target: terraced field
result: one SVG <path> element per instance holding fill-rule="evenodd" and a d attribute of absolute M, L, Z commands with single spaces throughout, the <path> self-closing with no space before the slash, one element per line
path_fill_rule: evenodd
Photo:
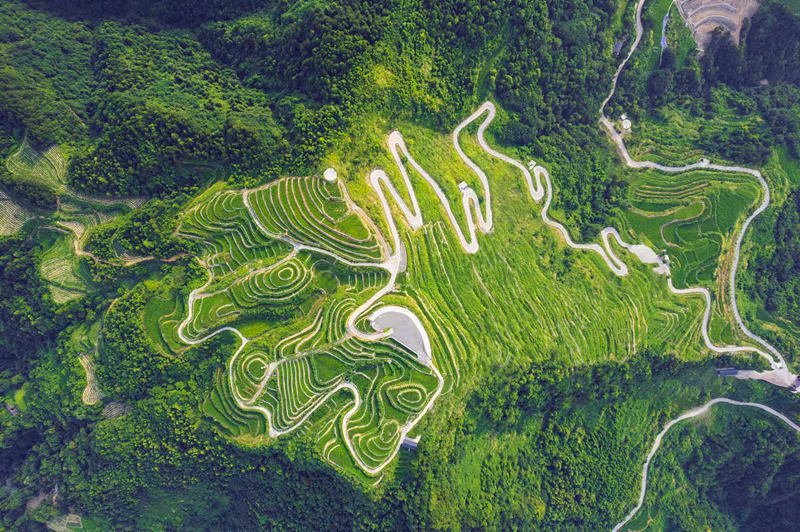
<path fill-rule="evenodd" d="M 745 176 L 700 170 L 668 175 L 650 170 L 631 174 L 631 210 L 620 217 L 623 235 L 607 228 L 598 243 L 575 244 L 564 227 L 545 213 L 554 192 L 546 169 L 536 163 L 525 164 L 491 149 L 484 138 L 495 110 L 486 103 L 447 137 L 412 125 L 388 136 L 392 165 L 371 173 L 369 190 L 354 186 L 365 204 L 381 207 L 391 238 L 385 239 L 375 223 L 352 202 L 341 179 L 285 178 L 256 189 L 240 191 L 216 185 L 192 202 L 183 216 L 178 233 L 194 244 L 198 259 L 208 272 L 208 280 L 184 301 L 158 300 L 148 330 L 165 350 L 174 352 L 219 334 L 231 334 L 240 344 L 204 407 L 225 433 L 243 442 L 257 444 L 291 433 L 310 439 L 321 457 L 355 477 L 379 476 L 441 391 L 462 397 L 497 366 L 550 358 L 570 366 L 626 357 L 650 345 L 691 359 L 710 352 L 703 337 L 703 300 L 676 296 L 662 275 L 671 271 L 652 249 L 668 249 L 675 286 L 706 285 L 713 288 L 718 265 L 746 211 L 759 199 L 760 188 Z M 370 314 L 382 304 L 400 306 L 391 328 L 375 332 Z M 710 334 L 723 340 L 735 334 L 719 319 L 712 321 Z"/>
<path fill-rule="evenodd" d="M 224 278 L 251 262 L 269 264 L 273 263 L 279 254 L 285 254 L 290 247 L 262 233 L 246 208 L 242 192 L 225 190 L 221 191 L 211 189 L 196 203 L 182 222 L 179 231 L 181 235 L 201 243 L 201 261 L 209 269 L 213 279 Z"/>
<path fill-rule="evenodd" d="M 0 236 L 12 235 L 16 233 L 22 228 L 25 223 L 33 218 L 33 214 L 18 203 L 3 190 L 0 188 Z"/>
<path fill-rule="evenodd" d="M 178 296 L 170 299 L 155 297 L 147 303 L 144 312 L 144 329 L 149 335 L 154 345 L 158 346 L 165 354 L 179 354 L 186 350 L 186 344 L 177 337 L 177 329 L 185 314 L 185 299 Z"/>
<path fill-rule="evenodd" d="M 145 198 L 106 198 L 85 195 L 67 186 L 67 161 L 58 146 L 54 145 L 41 152 L 33 148 L 27 140 L 23 139 L 19 146 L 5 161 L 7 169 L 16 179 L 38 183 L 54 191 L 58 198 L 56 211 L 52 213 L 29 210 L 19 203 L 6 190 L 0 189 L 0 235 L 9 235 L 18 232 L 26 222 L 35 218 L 44 223 L 52 223 L 56 228 L 69 234 L 76 254 L 81 255 L 87 254 L 83 249 L 83 241 L 89 229 L 139 207 L 144 203 Z M 73 298 L 66 291 L 57 289 L 57 299 L 62 302 Z M 63 264 L 61 271 L 55 264 L 50 264 L 58 270 L 53 275 L 64 275 Z M 120 256 L 121 261 L 130 258 Z"/>
<path fill-rule="evenodd" d="M 730 256 L 733 245 L 732 235 L 742 215 L 757 203 L 761 195 L 759 187 L 748 176 L 740 174 L 722 174 L 718 172 L 696 171 L 670 176 L 657 172 L 647 171 L 632 174 L 630 178 L 629 199 L 632 208 L 625 211 L 620 222 L 632 238 L 643 241 L 669 255 L 673 282 L 676 287 L 705 286 L 717 295 L 711 324 L 712 336 L 731 342 L 736 341 L 738 336 L 732 327 L 726 292 L 727 272 L 720 271 L 721 257 Z"/>
<path fill-rule="evenodd" d="M 52 146 L 42 153 L 37 152 L 25 138 L 18 148 L 6 161 L 6 166 L 11 173 L 20 178 L 27 179 L 46 185 L 60 194 L 66 192 L 66 184 L 67 162 L 57 145 Z"/>
<path fill-rule="evenodd" d="M 390 277 L 386 270 L 384 244 L 371 225 L 352 207 L 342 184 L 311 178 L 285 178 L 259 189 L 240 191 L 213 188 L 196 201 L 183 218 L 178 233 L 196 243 L 199 259 L 209 272 L 208 282 L 190 295 L 184 320 L 175 327 L 174 318 L 180 310 L 169 302 L 161 302 L 158 323 L 161 343 L 171 350 L 176 336 L 186 344 L 198 343 L 225 330 L 240 337 L 241 345 L 205 406 L 226 433 L 248 442 L 298 431 L 312 431 L 318 452 L 328 461 L 355 474 L 378 474 L 396 453 L 403 438 L 441 387 L 435 368 L 420 362 L 416 354 L 389 340 L 361 338 L 347 329 L 352 312 L 385 287 Z"/>
<path fill-rule="evenodd" d="M 78 360 L 86 375 L 86 384 L 82 393 L 82 400 L 84 404 L 91 405 L 96 404 L 102 400 L 104 396 L 95 377 L 95 369 L 94 362 L 97 352 L 100 331 L 102 323 L 100 320 L 92 324 L 86 324 L 75 329 L 71 335 L 70 342 L 75 352 L 79 353 Z"/>
<path fill-rule="evenodd" d="M 589 364 L 612 358 L 624 358 L 645 346 L 661 346 L 689 357 L 701 356 L 699 306 L 690 300 L 676 300 L 659 278 L 618 247 L 613 248 L 629 265 L 626 277 L 617 277 L 600 254 L 568 249 L 559 233 L 544 224 L 538 204 L 530 197 L 522 171 L 487 155 L 476 143 L 474 128 L 467 128 L 459 139 L 466 155 L 486 172 L 491 181 L 493 202 L 498 206 L 491 233 L 479 239 L 480 251 L 466 256 L 435 205 L 430 204 L 422 186 L 417 187 L 422 210 L 430 219 L 420 231 L 403 234 L 408 242 L 408 271 L 401 285 L 411 296 L 430 334 L 437 363 L 445 378 L 447 390 L 461 393 L 498 365 L 555 358 L 567 365 Z M 416 157 L 427 162 L 427 171 L 438 178 L 444 190 L 458 190 L 458 180 L 475 181 L 468 168 L 452 149 L 448 158 L 448 139 L 410 128 L 405 140 Z"/>
<path fill-rule="evenodd" d="M 285 178 L 272 185 L 244 193 L 244 198 L 255 217 L 257 225 L 268 234 L 282 238 L 287 241 L 315 247 L 351 262 L 381 261 L 383 255 L 375 232 L 371 233 L 357 213 L 350 210 L 344 189 L 336 190 L 337 186 L 321 179 Z"/>

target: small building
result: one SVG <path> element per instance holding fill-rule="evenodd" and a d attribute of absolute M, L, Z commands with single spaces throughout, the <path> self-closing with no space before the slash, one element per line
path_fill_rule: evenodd
<path fill-rule="evenodd" d="M 6 403 L 5 406 L 8 412 L 13 416 L 19 415 L 19 411 L 18 407 L 13 404 L 9 403 Z"/>
<path fill-rule="evenodd" d="M 738 370 L 736 368 L 732 368 L 728 367 L 730 368 L 717 368 L 716 371 L 718 376 L 723 377 L 735 376 L 738 374 Z"/>
<path fill-rule="evenodd" d="M 411 438 L 406 436 L 401 443 L 401 447 L 408 450 L 415 451 L 417 448 L 419 440 L 419 437 L 415 438 Z"/>

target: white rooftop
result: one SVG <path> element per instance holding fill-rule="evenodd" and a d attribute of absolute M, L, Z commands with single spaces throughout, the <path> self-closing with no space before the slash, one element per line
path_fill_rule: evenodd
<path fill-rule="evenodd" d="M 324 179 L 329 182 L 335 182 L 337 179 L 337 173 L 335 169 L 331 167 L 325 170 L 323 174 Z"/>

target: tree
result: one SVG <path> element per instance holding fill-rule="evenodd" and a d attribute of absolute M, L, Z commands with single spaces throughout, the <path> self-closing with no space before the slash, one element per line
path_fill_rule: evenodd
<path fill-rule="evenodd" d="M 664 69 L 657 69 L 652 72 L 648 79 L 647 88 L 648 94 L 652 107 L 659 107 L 671 98 L 673 87 L 673 75 L 672 71 Z"/>

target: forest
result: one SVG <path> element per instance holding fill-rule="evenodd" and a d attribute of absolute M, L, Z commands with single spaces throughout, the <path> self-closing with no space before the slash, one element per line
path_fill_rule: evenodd
<path fill-rule="evenodd" d="M 770 253 L 764 253 L 756 258 L 756 274 L 762 281 L 755 286 L 758 293 L 764 300 L 766 309 L 784 316 L 795 318 L 800 315 L 800 190 L 794 190 L 786 201 L 778 214 L 774 227 L 775 249 Z"/>
<path fill-rule="evenodd" d="M 205 183 L 220 170 L 261 180 L 283 174 L 309 172 L 331 146 L 372 116 L 406 117 L 444 129 L 489 90 L 509 112 L 504 138 L 515 144 L 540 135 L 556 150 L 568 136 L 591 149 L 600 141 L 569 129 L 592 124 L 601 93 L 593 89 L 610 78 L 611 64 L 603 53 L 609 36 L 589 29 L 608 24 L 616 7 L 610 2 L 398 2 L 361 2 L 350 0 L 326 7 L 313 3 L 259 11 L 259 16 L 232 16 L 255 8 L 252 1 L 221 5 L 214 2 L 192 3 L 178 22 L 157 3 L 117 2 L 83 2 L 63 20 L 48 14 L 48 9 L 63 16 L 58 2 L 32 2 L 33 11 L 12 2 L 3 6 L 4 41 L 2 106 L 2 148 L 26 132 L 40 147 L 57 141 L 71 147 L 69 182 L 84 192 L 128 196 L 152 195 Z M 588 198 L 572 179 L 563 181 L 564 195 L 586 205 Z M 591 195 L 594 205 L 613 207 L 612 195 Z M 574 222 L 589 228 L 593 222 L 574 213 Z M 48 203 L 47 191 L 34 192 L 42 205 Z M 428 69 L 412 68 L 418 62 L 430 62 Z M 154 33 L 155 28 L 181 28 Z"/>

